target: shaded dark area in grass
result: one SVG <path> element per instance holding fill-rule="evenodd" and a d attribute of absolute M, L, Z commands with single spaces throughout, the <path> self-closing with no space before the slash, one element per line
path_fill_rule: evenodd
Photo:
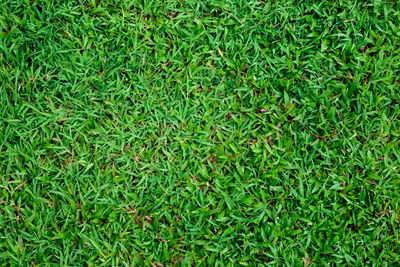
<path fill-rule="evenodd" d="M 0 260 L 5 265 L 53 264 L 125 265 L 129 263 L 161 265 L 181 264 L 228 265 L 263 263 L 297 265 L 389 265 L 399 262 L 400 138 L 400 5 L 393 1 L 194 1 L 74 1 L 4 1 L 0 2 Z"/>

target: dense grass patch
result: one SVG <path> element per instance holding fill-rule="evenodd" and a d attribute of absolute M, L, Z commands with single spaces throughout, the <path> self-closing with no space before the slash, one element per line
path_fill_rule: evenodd
<path fill-rule="evenodd" d="M 172 265 L 179 264 L 228 265 L 269 263 L 279 265 L 392 265 L 399 262 L 400 162 L 400 5 L 395 1 L 277 1 L 261 0 L 113 1 L 109 0 L 41 1 L 1 0 L 0 8 L 0 263 L 17 266 L 62 264 L 67 265 Z"/>

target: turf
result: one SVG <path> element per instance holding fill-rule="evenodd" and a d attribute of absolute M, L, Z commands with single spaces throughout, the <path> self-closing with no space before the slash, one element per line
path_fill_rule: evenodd
<path fill-rule="evenodd" d="M 400 263 L 400 152 L 400 4 L 396 1 L 337 1 L 173 0 L 120 1 L 104 0 L 55 1 L 47 0 L 0 0 L 0 264 L 6 266 L 52 265 L 127 266 L 131 264 L 160 266 L 179 265 L 279 265 L 300 266 L 348 265 L 391 266 Z"/>

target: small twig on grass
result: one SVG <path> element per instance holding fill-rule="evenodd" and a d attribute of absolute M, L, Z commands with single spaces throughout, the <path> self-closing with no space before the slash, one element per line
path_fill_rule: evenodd
<path fill-rule="evenodd" d="M 239 23 L 243 25 L 243 23 L 238 17 L 233 14 L 232 15 Z M 225 10 L 225 11 L 228 15 L 231 14 L 229 11 Z"/>

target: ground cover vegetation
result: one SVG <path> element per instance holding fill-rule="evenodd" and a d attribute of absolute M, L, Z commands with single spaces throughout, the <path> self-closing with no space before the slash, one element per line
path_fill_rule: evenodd
<path fill-rule="evenodd" d="M 264 264 L 297 266 L 354 265 L 392 266 L 400 261 L 399 231 L 400 167 L 399 143 L 400 137 L 400 4 L 396 1 L 357 1 L 187 0 L 144 1 L 80 0 L 69 1 L 33 0 L 1 0 L 0 5 L 0 261 L 4 266 L 61 265 L 210 265 L 228 266 Z"/>

